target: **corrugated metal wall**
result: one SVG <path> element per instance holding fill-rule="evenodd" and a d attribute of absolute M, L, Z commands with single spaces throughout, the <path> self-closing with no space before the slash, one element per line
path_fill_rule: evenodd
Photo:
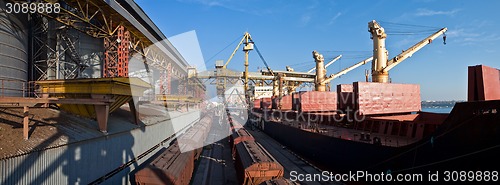
<path fill-rule="evenodd" d="M 0 184 L 87 184 L 117 168 L 123 164 L 135 158 L 174 133 L 172 123 L 176 125 L 175 128 L 184 127 L 199 120 L 199 111 L 192 111 L 181 116 L 173 118 L 170 120 L 125 132 L 110 135 L 92 140 L 82 142 L 30 154 L 7 159 L 0 161 Z M 144 161 L 156 152 L 156 150 L 150 154 L 112 177 L 102 184 L 129 184 L 129 177 L 128 173 L 132 171 Z"/>
<path fill-rule="evenodd" d="M 6 13 L 5 1 L 0 1 L 0 96 L 23 96 L 23 90 L 28 78 L 28 45 L 27 14 L 22 14 Z"/>

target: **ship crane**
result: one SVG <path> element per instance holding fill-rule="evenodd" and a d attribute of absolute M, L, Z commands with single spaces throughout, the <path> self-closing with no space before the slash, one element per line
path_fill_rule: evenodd
<path fill-rule="evenodd" d="M 330 81 L 339 77 L 358 67 L 359 67 L 369 62 L 374 58 L 370 57 L 340 71 L 340 72 L 333 74 L 328 77 L 326 77 L 326 67 L 324 64 L 324 57 L 316 51 L 313 51 L 313 56 L 315 60 L 316 64 L 316 71 L 315 86 L 315 90 L 318 91 L 326 91 L 326 84 L 330 82 Z"/>
<path fill-rule="evenodd" d="M 290 94 L 296 90 L 302 83 L 303 82 L 291 81 L 287 81 L 285 82 L 284 82 L 287 89 L 288 94 Z M 332 64 L 337 61 L 342 57 L 342 55 L 338 55 L 338 56 L 334 58 L 324 66 L 325 69 Z M 273 96 L 278 95 L 279 87 L 278 83 L 276 80 L 273 86 Z M 286 66 L 286 71 L 289 72 L 294 72 L 293 68 Z M 316 67 L 314 67 L 305 73 L 311 73 L 316 70 Z M 278 82 L 281 76 L 278 75 Z M 287 75 L 287 73 L 285 73 L 281 75 Z"/>
<path fill-rule="evenodd" d="M 248 69 L 249 63 L 248 64 L 249 51 L 253 50 L 254 43 L 253 42 L 251 36 L 248 32 L 245 32 L 243 37 L 234 50 L 227 61 L 227 62 L 221 67 L 225 69 L 228 67 L 227 66 L 242 44 L 245 44 L 243 48 L 243 50 L 245 53 L 245 59 L 244 64 L 245 68 L 244 75 L 244 90 L 246 95 L 248 91 L 248 73 L 249 73 Z"/>
<path fill-rule="evenodd" d="M 387 36 L 383 27 L 381 27 L 379 23 L 374 20 L 368 23 L 368 30 L 371 34 L 371 39 L 373 39 L 373 52 L 372 75 L 372 82 L 389 83 L 389 71 L 397 65 L 413 55 L 413 54 L 432 42 L 435 39 L 446 32 L 448 28 L 442 28 L 438 31 L 429 36 L 416 44 L 409 48 L 390 60 L 388 60 L 388 52 L 385 46 L 385 40 Z"/>
<path fill-rule="evenodd" d="M 274 72 L 272 71 L 260 52 L 259 50 L 252 39 L 251 35 L 247 32 L 245 32 L 242 39 L 240 41 L 226 62 L 221 68 L 226 69 L 228 64 L 229 64 L 235 54 L 242 44 L 244 44 L 243 50 L 245 53 L 245 59 L 244 63 L 245 71 L 243 72 L 244 86 L 245 95 L 247 100 L 249 99 L 249 81 L 250 79 L 248 67 L 249 67 L 248 56 L 249 58 L 249 51 L 253 50 L 254 48 L 265 65 L 267 69 L 271 74 L 273 76 L 275 76 Z"/>
<path fill-rule="evenodd" d="M 341 55 L 339 55 L 333 59 L 324 66 L 326 68 L 330 66 L 332 64 L 338 60 L 343 56 Z M 317 68 L 315 67 L 311 68 L 308 72 L 307 70 L 307 73 L 311 73 Z"/>

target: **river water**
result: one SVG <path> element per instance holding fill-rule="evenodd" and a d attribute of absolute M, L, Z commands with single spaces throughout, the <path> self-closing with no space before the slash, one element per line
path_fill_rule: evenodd
<path fill-rule="evenodd" d="M 450 113 L 453 107 L 422 107 L 422 111 L 425 112 L 442 113 Z"/>

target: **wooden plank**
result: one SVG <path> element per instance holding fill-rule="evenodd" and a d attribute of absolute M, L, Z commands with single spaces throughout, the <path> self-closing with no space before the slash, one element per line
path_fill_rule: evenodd
<path fill-rule="evenodd" d="M 23 124 L 23 135 L 25 140 L 28 140 L 29 136 L 29 108 L 28 106 L 24 106 L 24 113 L 23 117 L 24 115 Z"/>

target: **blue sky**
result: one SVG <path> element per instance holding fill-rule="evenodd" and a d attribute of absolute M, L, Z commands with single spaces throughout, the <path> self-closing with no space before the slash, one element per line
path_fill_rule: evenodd
<path fill-rule="evenodd" d="M 394 83 L 415 83 L 421 85 L 422 100 L 465 100 L 467 95 L 467 66 L 482 64 L 500 69 L 500 17 L 497 12 L 500 5 L 500 1 L 446 1 L 420 0 L 398 1 L 394 0 L 378 1 L 292 0 L 248 0 L 244 1 L 228 0 L 171 0 L 165 1 L 135 0 L 168 38 L 195 29 L 204 59 L 214 58 L 205 62 L 209 68 L 213 68 L 216 59 L 227 60 L 237 43 L 223 49 L 248 31 L 271 68 L 277 70 L 284 70 L 285 65 L 290 65 L 298 71 L 314 66 L 311 52 L 316 49 L 328 59 L 343 53 L 343 58 L 328 68 L 328 74 L 337 72 L 371 55 L 372 43 L 367 28 L 368 21 L 377 20 L 389 32 L 404 32 L 409 34 L 398 35 L 389 34 L 386 43 L 390 58 L 429 35 L 429 30 L 447 26 L 447 44 L 443 45 L 442 38 L 439 38 L 390 71 L 390 77 Z M 349 84 L 355 81 L 364 81 L 364 70 L 370 69 L 370 65 L 365 65 L 331 82 L 335 84 Z M 228 66 L 229 69 L 243 70 L 243 54 L 240 50 Z M 264 65 L 254 50 L 250 55 L 250 70 L 255 71 Z M 405 26 L 400 24 L 420 25 L 422 26 Z"/>

